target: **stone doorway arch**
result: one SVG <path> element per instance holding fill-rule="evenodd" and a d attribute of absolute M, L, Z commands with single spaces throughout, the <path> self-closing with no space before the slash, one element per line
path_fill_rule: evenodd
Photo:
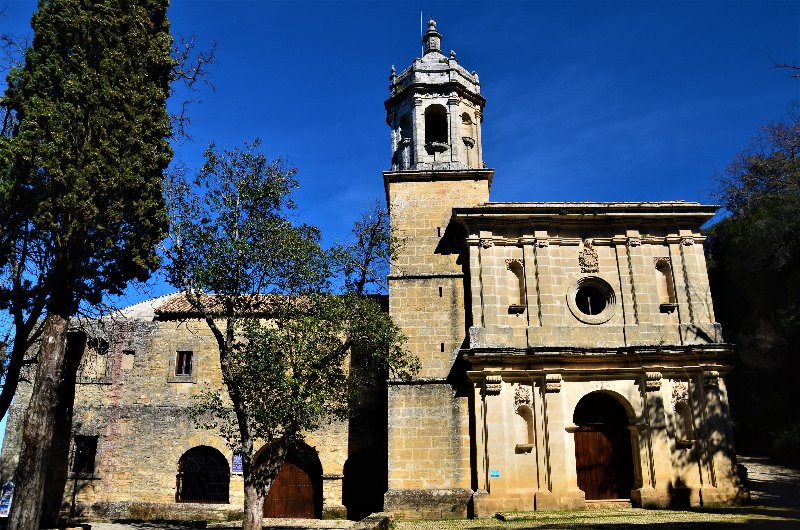
<path fill-rule="evenodd" d="M 230 469 L 227 461 L 220 451 L 212 447 L 206 446 L 200 446 L 187 450 L 178 461 L 176 480 L 176 502 L 208 503 L 215 504 L 225 504 L 229 502 Z"/>
<path fill-rule="evenodd" d="M 612 395 L 602 392 L 593 392 L 583 397 L 576 406 L 573 417 L 573 422 L 577 427 L 574 434 L 576 466 L 578 486 L 586 495 L 586 500 L 629 500 L 634 483 L 634 465 L 630 431 L 628 427 L 630 422 L 626 408 Z"/>
<path fill-rule="evenodd" d="M 263 516 L 270 518 L 321 518 L 322 512 L 322 467 L 315 450 L 304 444 L 300 444 L 289 452 L 285 461 L 273 483 L 264 504 Z"/>

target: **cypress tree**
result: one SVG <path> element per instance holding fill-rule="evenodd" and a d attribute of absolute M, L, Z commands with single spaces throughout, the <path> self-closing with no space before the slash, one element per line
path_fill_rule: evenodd
<path fill-rule="evenodd" d="M 23 226 L 32 227 L 38 250 L 46 257 L 42 285 L 47 294 L 46 315 L 32 397 L 26 414 L 10 529 L 38 529 L 59 384 L 65 378 L 64 367 L 78 365 L 67 360 L 66 337 L 69 321 L 82 304 L 96 304 L 107 294 L 120 294 L 130 280 L 146 280 L 159 263 L 155 248 L 165 233 L 166 221 L 161 176 L 173 156 L 168 140 L 171 132 L 166 106 L 173 65 L 170 50 L 172 42 L 166 11 L 169 0 L 41 0 L 32 21 L 35 40 L 26 54 L 24 67 L 10 74 L 4 103 L 15 113 L 18 122 L 9 146 L 13 167 L 5 171 L 5 198 L 15 207 L 1 221 L 6 235 Z"/>

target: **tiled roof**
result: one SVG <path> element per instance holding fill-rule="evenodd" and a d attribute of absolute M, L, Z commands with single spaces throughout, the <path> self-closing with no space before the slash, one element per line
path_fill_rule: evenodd
<path fill-rule="evenodd" d="M 159 316 L 194 315 L 199 314 L 199 311 L 194 307 L 185 293 L 179 293 L 178 295 L 168 300 L 155 309 L 155 314 Z M 212 294 L 203 294 L 198 296 L 200 305 L 206 308 L 211 314 L 218 315 L 223 314 L 225 308 L 224 303 L 225 297 Z M 275 297 L 264 295 L 250 295 L 242 299 L 247 300 L 251 310 L 255 312 L 267 310 L 270 300 Z"/>
<path fill-rule="evenodd" d="M 275 309 L 279 302 L 292 305 L 294 310 L 301 309 L 302 300 L 309 300 L 303 297 L 290 297 L 279 295 L 248 295 L 242 297 L 242 301 L 247 301 L 247 303 L 242 303 L 237 310 L 242 311 L 242 306 L 247 306 L 245 310 L 253 314 L 265 314 Z M 184 293 L 177 293 L 172 295 L 161 304 L 155 308 L 155 316 L 161 318 L 170 318 L 186 316 L 198 317 L 200 313 L 192 304 Z M 222 315 L 224 311 L 224 297 L 211 294 L 202 294 L 199 301 L 213 315 Z M 377 301 L 385 311 L 388 311 L 388 297 L 384 295 L 367 295 Z"/>
<path fill-rule="evenodd" d="M 141 319 L 149 320 L 154 318 L 156 309 L 176 297 L 181 297 L 181 293 L 176 292 L 146 300 L 120 309 L 116 313 L 119 318 Z"/>

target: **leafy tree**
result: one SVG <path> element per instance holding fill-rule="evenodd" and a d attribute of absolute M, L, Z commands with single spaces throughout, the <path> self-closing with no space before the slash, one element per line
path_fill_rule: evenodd
<path fill-rule="evenodd" d="M 375 300 L 356 294 L 330 295 L 331 256 L 321 248 L 318 229 L 291 221 L 291 192 L 298 186 L 294 172 L 282 160 L 268 161 L 256 141 L 242 149 L 218 151 L 212 146 L 206 153 L 206 162 L 192 186 L 183 176 L 173 176 L 167 188 L 171 222 L 167 270 L 170 283 L 184 291 L 186 299 L 207 324 L 217 342 L 226 397 L 208 388 L 193 405 L 192 416 L 201 427 L 219 429 L 232 448 L 241 451 L 244 483 L 244 530 L 260 528 L 264 500 L 289 450 L 307 432 L 327 421 L 346 418 L 358 378 L 347 366 L 347 359 L 356 352 L 373 365 L 395 369 L 401 377 L 416 368 L 402 346 L 404 337 Z M 264 444 L 257 463 L 255 459 L 257 442 Z"/>
<path fill-rule="evenodd" d="M 120 294 L 130 280 L 145 280 L 159 262 L 155 249 L 167 229 L 161 177 L 171 158 L 170 121 L 165 108 L 174 62 L 170 55 L 171 38 L 166 14 L 167 0 L 43 0 L 32 20 L 34 39 L 25 56 L 24 68 L 11 70 L 3 103 L 14 118 L 13 130 L 0 142 L 0 191 L 4 208 L 0 214 L 0 270 L 15 270 L 22 289 L 3 291 L 3 303 L 25 313 L 33 310 L 32 304 L 42 304 L 45 313 L 32 398 L 26 412 L 10 527 L 14 529 L 38 529 L 46 469 L 52 440 L 56 405 L 65 366 L 77 366 L 74 360 L 66 359 L 66 334 L 70 318 L 82 304 L 97 304 L 107 294 Z M 5 297 L 8 292 L 23 298 Z"/>
<path fill-rule="evenodd" d="M 16 390 L 23 366 L 35 360 L 29 354 L 42 328 L 38 324 L 43 312 L 45 299 L 43 292 L 36 287 L 41 283 L 41 264 L 47 261 L 41 253 L 42 249 L 32 238 L 34 232 L 30 223 L 24 223 L 12 236 L 4 222 L 0 222 L 0 254 L 6 258 L 0 258 L 0 288 L 0 382 L 0 417 L 5 416 Z M 12 186 L 13 156 L 11 150 L 12 133 L 18 126 L 15 114 L 7 104 L 5 98 L 0 98 L 0 220 L 8 220 L 14 215 L 15 205 L 10 202 L 9 193 Z M 24 51 L 28 44 L 24 38 L 0 33 L 0 76 L 4 77 L 14 68 L 21 68 L 24 63 Z"/>
<path fill-rule="evenodd" d="M 397 256 L 399 250 L 404 242 L 391 233 L 389 225 L 389 215 L 387 210 L 376 203 L 355 221 L 351 241 L 335 245 L 331 252 L 332 262 L 335 273 L 343 283 L 344 291 L 359 294 L 387 294 L 388 288 L 386 281 L 390 264 Z"/>
<path fill-rule="evenodd" d="M 800 231 L 800 122 L 795 114 L 788 122 L 771 124 L 763 128 L 763 134 L 731 163 L 721 181 L 720 199 L 731 215 L 709 229 L 709 269 L 716 300 L 717 313 L 729 340 L 738 344 L 739 361 L 730 378 L 732 408 L 738 417 L 737 426 L 740 446 L 745 450 L 758 451 L 768 447 L 782 429 L 791 430 L 791 424 L 800 425 L 800 412 L 797 408 L 800 364 L 796 354 L 796 345 L 800 339 L 800 239 L 797 235 Z M 800 454 L 800 439 L 795 439 L 794 455 Z M 776 414 L 764 415 L 766 409 Z"/>

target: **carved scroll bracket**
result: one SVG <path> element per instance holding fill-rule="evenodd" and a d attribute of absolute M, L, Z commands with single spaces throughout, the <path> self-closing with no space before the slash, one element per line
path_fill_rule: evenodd
<path fill-rule="evenodd" d="M 561 391 L 562 379 L 561 374 L 547 374 L 545 377 L 545 391 L 548 393 L 557 393 Z"/>
<path fill-rule="evenodd" d="M 491 375 L 486 377 L 485 382 L 485 391 L 486 395 L 499 395 L 502 387 L 502 380 L 501 376 L 497 375 Z"/>
<path fill-rule="evenodd" d="M 704 389 L 713 389 L 719 387 L 719 372 L 715 371 L 706 371 L 703 373 Z"/>
<path fill-rule="evenodd" d="M 656 391 L 660 390 L 661 386 L 662 374 L 659 372 L 647 372 L 645 379 L 645 386 L 647 391 Z"/>

